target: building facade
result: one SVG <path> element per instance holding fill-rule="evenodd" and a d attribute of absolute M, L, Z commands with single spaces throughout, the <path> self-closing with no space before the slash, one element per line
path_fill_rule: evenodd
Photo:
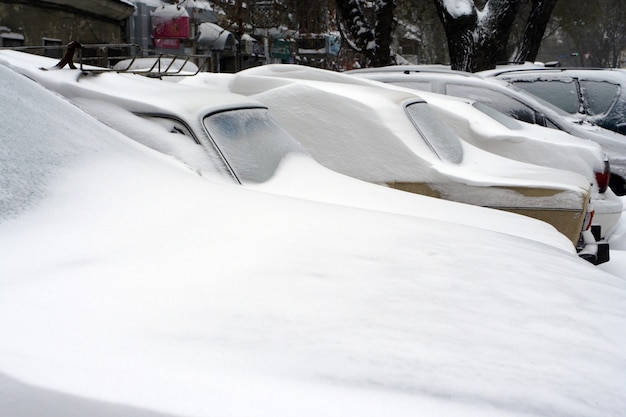
<path fill-rule="evenodd" d="M 72 40 L 87 44 L 116 43 L 122 43 L 127 42 L 127 24 L 129 16 L 133 15 L 135 7 L 132 2 L 125 0 L 46 0 L 34 1 L 12 0 L 0 0 L 0 46 L 43 46 L 66 45 Z M 52 55 L 59 53 L 49 49 L 45 54 Z"/>

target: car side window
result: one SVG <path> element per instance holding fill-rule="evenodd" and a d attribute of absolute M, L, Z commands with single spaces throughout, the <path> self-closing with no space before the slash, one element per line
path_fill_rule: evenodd
<path fill-rule="evenodd" d="M 483 87 L 478 87 L 451 83 L 446 85 L 446 94 L 469 99 L 482 103 L 516 119 L 533 124 L 537 123 L 535 116 L 535 111 L 531 108 L 517 100 L 497 91 L 487 89 Z"/>
<path fill-rule="evenodd" d="M 457 164 L 461 163 L 463 159 L 463 147 L 460 139 L 437 115 L 427 102 L 416 102 L 406 105 L 405 110 L 411 121 L 424 140 L 431 149 L 441 160 Z"/>
<path fill-rule="evenodd" d="M 600 115 L 608 112 L 617 99 L 620 92 L 620 86 L 607 82 L 600 81 L 580 80 L 581 91 L 586 101 L 587 109 L 591 115 Z"/>
<path fill-rule="evenodd" d="M 161 116 L 142 116 L 145 118 L 154 122 L 167 129 L 169 133 L 181 135 L 188 138 L 195 143 L 200 144 L 186 125 L 182 122 L 175 119 L 170 118 Z"/>
<path fill-rule="evenodd" d="M 542 80 L 526 81 L 521 81 L 511 80 L 516 86 L 551 103 L 563 109 L 568 113 L 573 114 L 578 113 L 581 107 L 579 101 L 575 80 L 569 78 L 564 80 L 560 80 L 546 81 Z"/>
<path fill-rule="evenodd" d="M 548 118 L 546 118 L 545 123 L 546 121 L 545 127 L 546 127 L 557 130 L 561 130 L 553 121 Z"/>

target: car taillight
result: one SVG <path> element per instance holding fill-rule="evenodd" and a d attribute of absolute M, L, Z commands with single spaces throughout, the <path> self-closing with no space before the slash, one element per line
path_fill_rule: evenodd
<path fill-rule="evenodd" d="M 609 159 L 605 159 L 604 164 L 604 168 L 603 172 L 595 172 L 596 179 L 598 186 L 599 193 L 605 193 L 609 186 L 610 176 L 611 175 L 610 168 L 610 164 L 608 160 Z"/>

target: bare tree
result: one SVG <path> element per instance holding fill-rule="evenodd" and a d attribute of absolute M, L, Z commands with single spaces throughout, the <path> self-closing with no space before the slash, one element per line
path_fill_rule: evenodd
<path fill-rule="evenodd" d="M 521 9 L 528 12 L 518 45 L 515 46 L 515 54 L 512 60 L 519 61 L 535 60 L 546 28 L 557 0 L 525 0 L 523 9 L 521 0 L 482 0 L 478 6 L 474 0 L 434 0 L 438 10 L 440 19 L 445 27 L 450 53 L 451 64 L 454 69 L 473 72 L 495 67 L 497 61 L 505 56 L 507 50 L 512 27 Z"/>
<path fill-rule="evenodd" d="M 495 67 L 499 52 L 508 39 L 512 25 L 519 8 L 520 0 L 488 0 L 480 10 L 472 0 L 458 0 L 454 2 L 443 0 L 434 0 L 438 11 L 439 17 L 445 28 L 452 68 L 463 71 L 474 72 Z"/>
<path fill-rule="evenodd" d="M 535 61 L 537 57 L 542 40 L 547 26 L 549 22 L 554 8 L 558 0 L 531 0 L 531 6 L 530 10 L 523 33 L 519 48 L 514 58 L 515 62 Z"/>
<path fill-rule="evenodd" d="M 375 2 L 362 0 L 336 0 L 337 18 L 338 24 L 342 37 L 351 49 L 364 55 L 371 66 L 384 66 L 392 63 L 391 52 L 391 45 L 394 22 L 394 10 L 396 6 L 395 0 L 376 0 Z"/>
<path fill-rule="evenodd" d="M 402 56 L 410 55 L 417 63 L 446 63 L 449 59 L 445 31 L 439 20 L 436 8 L 434 2 L 421 0 L 398 0 L 398 6 L 395 12 L 397 23 L 395 34 L 398 39 L 398 45 L 402 47 Z"/>

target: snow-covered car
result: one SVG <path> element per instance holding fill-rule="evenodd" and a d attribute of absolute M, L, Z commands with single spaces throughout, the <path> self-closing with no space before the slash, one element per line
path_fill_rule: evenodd
<path fill-rule="evenodd" d="M 215 92 L 210 95 L 198 88 L 115 71 L 94 74 L 84 73 L 79 69 L 41 70 L 57 63 L 52 59 L 15 51 L 0 51 L 0 63 L 8 66 L 63 96 L 104 123 L 142 144 L 178 159 L 203 176 L 231 184 L 243 184 L 249 189 L 339 205 L 452 222 L 519 236 L 575 253 L 573 245 L 550 225 L 508 213 L 488 209 L 490 216 L 480 215 L 485 209 L 414 195 L 380 187 L 333 172 L 315 162 L 302 148 L 298 142 L 277 124 L 269 114 L 266 106 L 251 98 L 226 92 Z"/>
<path fill-rule="evenodd" d="M 458 135 L 468 142 L 482 149 L 514 160 L 571 171 L 584 175 L 592 185 L 591 199 L 594 210 L 593 223 L 596 235 L 602 238 L 608 237 L 621 216 L 623 208 L 621 199 L 614 194 L 608 186 L 610 173 L 608 161 L 600 145 L 592 141 L 579 139 L 560 131 L 515 120 L 481 103 L 471 100 L 420 91 L 420 96 L 426 100 Z"/>
<path fill-rule="evenodd" d="M 184 84 L 208 87 L 214 91 L 219 86 L 230 91 L 252 96 L 269 106 L 273 114 L 318 162 L 338 172 L 363 180 L 410 192 L 519 213 L 543 220 L 553 225 L 576 244 L 579 240 L 589 197 L 590 184 L 586 178 L 578 174 L 507 159 L 482 150 L 462 141 L 436 114 L 425 101 L 412 92 L 388 89 L 342 74 L 293 65 L 270 65 L 246 70 L 230 76 L 203 73 L 180 80 Z"/>
<path fill-rule="evenodd" d="M 156 152 L 114 131 L 44 88 L 0 65 L 1 151 L 0 242 L 0 415 L 15 417 L 109 416 L 174 417 L 208 415 L 250 417 L 295 415 L 300 416 L 448 416 L 499 417 L 583 415 L 587 417 L 620 416 L 626 406 L 623 393 L 626 281 L 583 262 L 576 256 L 543 243 L 470 226 L 502 220 L 503 226 L 532 227 L 566 241 L 553 227 L 521 216 L 410 195 L 426 212 L 448 208 L 451 222 L 365 210 L 260 192 L 222 181 L 218 175 L 199 176 L 175 159 Z M 297 175 L 313 166 L 300 166 L 277 176 L 292 178 L 300 188 L 334 189 L 341 175 L 330 173 L 303 186 Z M 404 194 L 365 184 L 381 200 Z M 464 226 L 455 217 L 467 218 Z"/>
<path fill-rule="evenodd" d="M 452 70 L 445 66 L 404 65 L 376 68 L 368 68 L 347 72 L 351 75 L 414 89 L 470 99 L 488 105 L 501 112 L 521 121 L 535 124 L 562 131 L 579 138 L 593 141 L 599 144 L 608 156 L 611 166 L 610 187 L 618 195 L 626 195 L 626 143 L 621 135 L 588 123 L 581 123 L 559 108 L 537 97 L 533 96 L 505 81 L 470 73 Z"/>
<path fill-rule="evenodd" d="M 611 177 L 610 167 L 601 146 L 597 143 L 587 139 L 578 138 L 559 129 L 549 129 L 543 126 L 551 123 L 537 103 L 506 87 L 506 83 L 492 80 L 486 80 L 468 73 L 453 71 L 441 66 L 392 66 L 351 71 L 351 75 L 403 87 L 421 90 L 419 94 L 436 108 L 461 137 L 482 149 L 516 160 L 577 172 L 586 176 L 593 185 L 592 200 L 595 212 L 594 220 L 596 235 L 603 238 L 609 234 L 621 215 L 622 201 L 607 187 Z M 467 97 L 463 100 L 446 100 L 443 95 L 424 92 L 432 91 L 448 94 L 450 98 L 456 96 Z M 492 108 L 503 109 L 521 121 L 517 122 Z M 573 126 L 572 123 L 561 121 L 561 125 Z M 626 142 L 620 143 L 626 153 Z M 620 179 L 614 176 L 614 185 Z M 548 114 L 554 113 L 547 109 Z"/>
<path fill-rule="evenodd" d="M 587 121 L 626 136 L 626 71 L 622 69 L 596 68 L 569 68 L 555 67 L 523 68 L 509 69 L 504 67 L 499 69 L 485 71 L 482 75 L 494 77 L 508 82 L 559 107 L 569 114 L 582 120 Z"/>

